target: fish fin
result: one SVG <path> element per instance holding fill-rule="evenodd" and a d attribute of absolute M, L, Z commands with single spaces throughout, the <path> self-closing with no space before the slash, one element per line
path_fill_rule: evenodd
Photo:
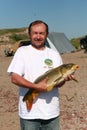
<path fill-rule="evenodd" d="M 47 87 L 47 91 L 50 91 L 54 88 L 55 84 L 56 83 L 53 83 Z"/>
<path fill-rule="evenodd" d="M 72 77 L 72 81 L 73 80 L 78 83 L 78 80 L 74 77 Z"/>
<path fill-rule="evenodd" d="M 54 82 L 60 81 L 62 77 L 62 74 L 61 76 L 57 78 Z"/>

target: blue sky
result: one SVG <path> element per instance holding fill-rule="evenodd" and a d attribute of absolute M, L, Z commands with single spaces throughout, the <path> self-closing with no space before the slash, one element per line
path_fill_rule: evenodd
<path fill-rule="evenodd" d="M 42 0 L 44 1 L 40 0 L 0 0 L 0 29 L 7 28 L 13 28 L 28 27 L 30 23 L 31 22 L 38 19 L 43 20 L 49 25 L 49 31 L 52 32 L 58 32 L 65 33 L 65 34 L 69 39 L 82 36 L 87 35 L 87 0 Z"/>

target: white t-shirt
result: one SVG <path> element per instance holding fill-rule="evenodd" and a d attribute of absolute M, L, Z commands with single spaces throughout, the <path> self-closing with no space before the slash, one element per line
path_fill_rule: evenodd
<path fill-rule="evenodd" d="M 30 46 L 25 46 L 21 47 L 17 50 L 9 67 L 8 70 L 9 73 L 14 72 L 18 74 L 28 80 L 32 82 L 34 82 L 36 78 L 50 69 L 61 65 L 62 64 L 62 60 L 58 52 L 55 52 L 55 51 L 51 49 L 46 47 L 44 50 L 38 50 L 33 47 L 31 46 L 33 45 L 28 45 Z M 48 119 L 53 118 L 59 116 L 59 103 L 58 92 L 58 88 L 56 88 L 49 92 L 41 93 L 40 93 L 38 98 L 37 99 L 33 104 L 32 108 L 29 112 L 26 107 L 26 103 L 22 101 L 23 98 L 26 93 L 29 89 L 25 88 L 24 89 L 21 85 L 19 88 L 19 116 L 24 119 Z M 52 66 L 48 66 L 45 62 L 47 59 L 52 61 L 53 64 L 50 65 Z"/>

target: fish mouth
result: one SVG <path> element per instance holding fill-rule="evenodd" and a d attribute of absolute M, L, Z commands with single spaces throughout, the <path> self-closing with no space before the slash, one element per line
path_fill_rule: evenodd
<path fill-rule="evenodd" d="M 77 83 L 78 81 L 75 77 L 75 75 L 74 77 L 75 71 L 80 67 L 78 65 L 74 65 L 70 73 L 71 76 L 72 74 L 72 80 L 76 81 Z"/>
<path fill-rule="evenodd" d="M 72 80 L 73 80 L 77 82 L 79 81 L 75 78 L 75 75 L 74 77 L 75 71 L 80 67 L 77 65 L 76 64 L 73 68 L 73 70 L 71 74 L 72 74 Z"/>
<path fill-rule="evenodd" d="M 72 68 L 75 70 L 76 70 L 80 67 L 77 65 L 76 65 Z"/>

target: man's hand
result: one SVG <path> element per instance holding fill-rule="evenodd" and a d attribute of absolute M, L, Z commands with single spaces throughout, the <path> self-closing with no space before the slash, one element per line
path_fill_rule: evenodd
<path fill-rule="evenodd" d="M 73 76 L 75 75 L 69 75 L 66 79 L 65 77 L 65 81 L 73 80 L 77 82 L 79 81 Z"/>
<path fill-rule="evenodd" d="M 64 81 L 63 81 L 56 86 L 57 87 L 62 87 L 65 83 L 67 81 L 73 80 L 77 81 L 74 76 L 75 75 L 71 75 L 67 76 L 65 79 L 64 77 Z"/>
<path fill-rule="evenodd" d="M 48 77 L 45 78 L 45 79 L 37 84 L 36 85 L 36 90 L 39 92 L 46 92 L 47 90 L 47 84 L 46 84 L 48 80 Z"/>
<path fill-rule="evenodd" d="M 69 81 L 74 79 L 74 75 L 70 75 L 65 78 L 64 79 L 65 81 Z"/>

